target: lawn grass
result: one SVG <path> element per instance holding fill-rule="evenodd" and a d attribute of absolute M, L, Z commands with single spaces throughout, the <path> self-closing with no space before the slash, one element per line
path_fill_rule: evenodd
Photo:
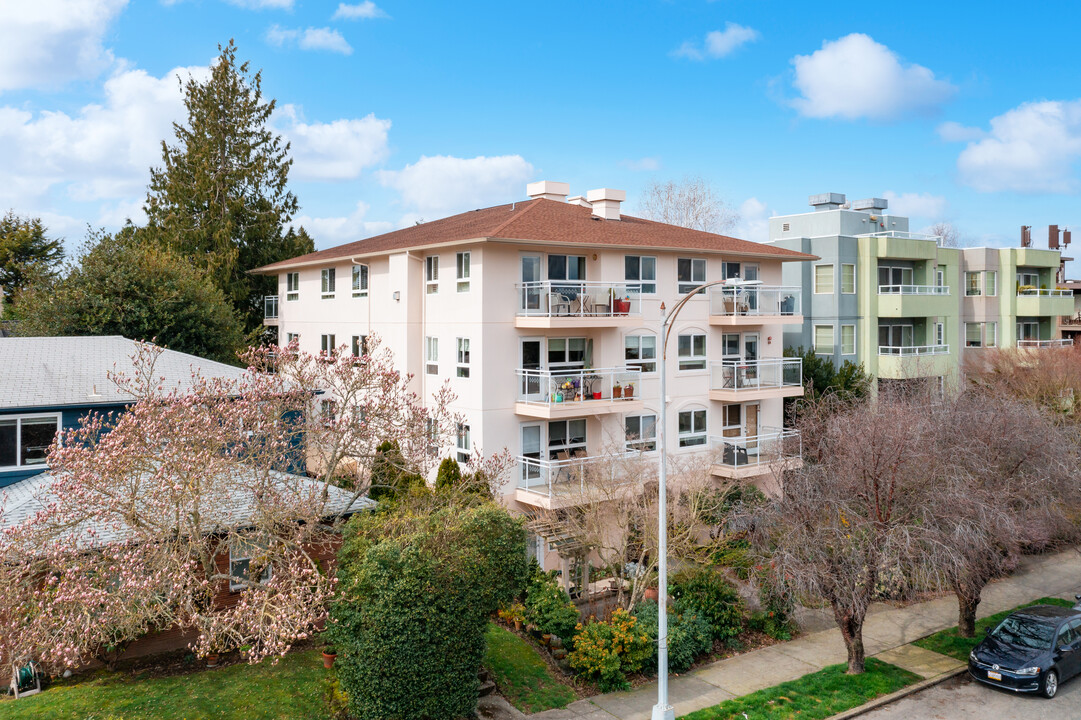
<path fill-rule="evenodd" d="M 239 664 L 169 677 L 153 677 L 101 671 L 54 683 L 44 693 L 18 700 L 7 697 L 0 699 L 0 719 L 69 720 L 259 720 L 298 719 L 325 720 L 329 717 L 326 697 L 327 679 L 333 671 L 324 670 L 319 650 L 314 649 L 290 654 L 273 666 L 269 659 L 258 665 Z"/>
<path fill-rule="evenodd" d="M 1045 597 L 1037 600 L 977 621 L 975 627 L 975 635 L 971 638 L 964 638 L 959 635 L 956 626 L 933 634 L 915 641 L 913 644 L 919 647 L 952 657 L 964 662 L 968 661 L 970 651 L 984 638 L 986 628 L 995 626 L 1011 613 L 1021 608 L 1042 604 L 1072 607 L 1075 602 L 1051 597 Z"/>
<path fill-rule="evenodd" d="M 793 718 L 812 720 L 822 719 L 861 705 L 877 697 L 891 693 L 922 679 L 918 675 L 873 658 L 867 658 L 865 673 L 858 675 L 845 675 L 846 664 L 831 665 L 811 674 L 682 716 L 680 720 L 779 720 Z"/>
<path fill-rule="evenodd" d="M 491 672 L 501 694 L 520 711 L 528 714 L 554 708 L 562 708 L 578 698 L 572 689 L 560 683 L 550 675 L 548 667 L 535 648 L 518 636 L 506 629 L 490 623 L 486 631 L 487 649 L 484 664 Z"/>

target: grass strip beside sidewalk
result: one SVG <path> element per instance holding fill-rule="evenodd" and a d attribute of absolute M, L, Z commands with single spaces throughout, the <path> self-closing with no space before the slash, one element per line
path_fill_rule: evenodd
<path fill-rule="evenodd" d="M 794 718 L 813 720 L 827 718 L 903 688 L 921 680 L 918 675 L 874 658 L 867 658 L 865 673 L 858 675 L 846 675 L 846 664 L 832 665 L 799 678 L 709 707 L 681 717 L 681 720 L 775 720 Z"/>
<path fill-rule="evenodd" d="M 986 629 L 995 626 L 1009 615 L 1019 609 L 1036 605 L 1055 605 L 1065 607 L 1072 607 L 1075 602 L 1051 597 L 1045 597 L 976 621 L 974 637 L 970 638 L 961 637 L 956 626 L 938 632 L 913 642 L 916 646 L 954 658 L 963 662 L 968 662 L 970 652 L 985 636 Z"/>
<path fill-rule="evenodd" d="M 527 714 L 555 708 L 561 708 L 578 699 L 574 691 L 551 676 L 547 665 L 533 646 L 515 634 L 495 624 L 489 624 L 486 634 L 487 646 L 484 664 L 491 672 L 501 694 L 519 710 Z"/>

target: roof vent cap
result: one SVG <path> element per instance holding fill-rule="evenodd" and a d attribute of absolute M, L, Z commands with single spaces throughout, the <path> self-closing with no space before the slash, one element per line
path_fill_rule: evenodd
<path fill-rule="evenodd" d="M 888 208 L 888 200 L 881 198 L 868 198 L 855 201 L 853 201 L 851 206 L 853 210 L 870 211 L 881 211 Z"/>
<path fill-rule="evenodd" d="M 809 203 L 817 211 L 823 211 L 839 209 L 846 199 L 844 194 L 838 193 L 822 193 L 809 196 Z"/>
<path fill-rule="evenodd" d="M 569 193 L 569 184 L 564 182 L 544 181 L 540 181 L 527 184 L 527 195 L 532 199 L 545 199 L 558 201 L 562 202 Z"/>
<path fill-rule="evenodd" d="M 620 220 L 620 205 L 626 198 L 626 191 L 607 188 L 602 188 L 587 191 L 586 200 L 591 204 L 594 216 L 607 220 Z"/>

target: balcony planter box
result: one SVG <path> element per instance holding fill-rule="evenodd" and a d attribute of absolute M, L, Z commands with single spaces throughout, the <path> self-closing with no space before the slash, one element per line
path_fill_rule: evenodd
<path fill-rule="evenodd" d="M 625 300 L 615 299 L 613 302 L 613 312 L 618 315 L 625 315 L 629 314 L 630 308 L 630 300 Z"/>

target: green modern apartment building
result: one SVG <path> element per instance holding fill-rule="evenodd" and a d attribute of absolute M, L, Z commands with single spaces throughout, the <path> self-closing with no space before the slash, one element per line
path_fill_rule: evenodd
<path fill-rule="evenodd" d="M 1055 274 L 1060 264 L 1059 251 L 1028 248 L 944 248 L 939 237 L 910 232 L 908 217 L 887 214 L 887 200 L 874 198 L 847 203 L 843 194 L 827 193 L 810 197 L 811 212 L 770 218 L 770 243 L 818 256 L 819 260 L 783 268 L 782 284 L 800 288 L 804 323 L 785 329 L 784 346 L 810 348 L 839 364 L 846 360 L 861 363 L 882 388 L 888 382 L 927 378 L 946 384 L 956 377 L 966 355 L 988 347 L 1040 348 L 1062 344 L 1057 319 L 1073 312 L 1071 292 L 1056 289 Z"/>

